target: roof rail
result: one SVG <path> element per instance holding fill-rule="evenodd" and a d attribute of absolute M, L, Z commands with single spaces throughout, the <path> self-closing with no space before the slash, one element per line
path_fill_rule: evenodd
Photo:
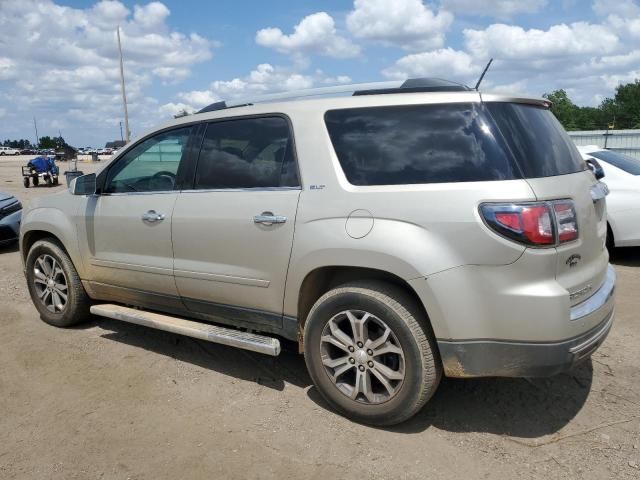
<path fill-rule="evenodd" d="M 209 105 L 196 113 L 202 113 L 224 109 L 261 103 L 269 103 L 279 101 L 288 101 L 306 98 L 319 97 L 352 96 L 384 94 L 430 92 L 440 92 L 471 91 L 472 89 L 463 84 L 437 78 L 416 78 L 403 81 L 374 82 L 315 88 L 269 94 L 248 99 L 244 98 L 239 100 L 219 101 Z"/>

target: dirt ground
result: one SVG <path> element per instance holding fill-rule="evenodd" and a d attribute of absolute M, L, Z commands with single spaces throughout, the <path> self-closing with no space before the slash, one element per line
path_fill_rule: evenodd
<path fill-rule="evenodd" d="M 447 479 L 488 478 L 495 479 L 640 478 L 640 248 L 617 252 L 616 268 L 619 278 L 616 321 L 610 336 L 591 361 L 571 373 L 547 379 L 444 380 L 434 398 L 418 416 L 395 428 L 375 429 L 348 421 L 329 410 L 309 381 L 302 357 L 290 351 L 273 358 L 100 318 L 78 328 L 59 330 L 41 322 L 28 296 L 17 247 L 0 249 L 0 479 L 128 479 L 269 478 Z M 23 201 L 53 191 L 44 187 L 24 189 L 18 171 L 25 159 L 0 159 L 0 190 L 14 194 Z M 80 164 L 85 173 L 95 170 L 95 165 Z"/>

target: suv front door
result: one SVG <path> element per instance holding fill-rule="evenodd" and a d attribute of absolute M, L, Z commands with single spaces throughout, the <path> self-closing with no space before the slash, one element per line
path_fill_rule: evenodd
<path fill-rule="evenodd" d="M 84 225 L 79 225 L 81 239 L 85 239 L 83 256 L 87 259 L 87 267 L 92 288 L 98 297 L 113 297 L 136 304 L 143 299 L 146 306 L 179 307 L 180 303 L 173 277 L 173 254 L 171 238 L 171 219 L 177 196 L 177 177 L 191 131 L 191 126 L 162 132 L 143 140 L 128 151 L 103 173 L 107 177 L 98 181 L 104 184 L 98 196 L 89 197 L 84 216 Z"/>
<path fill-rule="evenodd" d="M 281 326 L 285 280 L 292 246 L 295 218 L 300 190 L 292 137 L 288 121 L 281 115 L 216 121 L 208 124 L 195 170 L 192 190 L 182 190 L 176 203 L 173 218 L 174 273 L 178 290 L 185 305 L 193 312 L 209 315 L 220 321 L 259 323 L 277 328 Z"/>

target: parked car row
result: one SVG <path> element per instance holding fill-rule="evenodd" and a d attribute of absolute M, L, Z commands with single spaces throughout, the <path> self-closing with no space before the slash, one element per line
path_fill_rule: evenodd
<path fill-rule="evenodd" d="M 116 153 L 118 149 L 106 148 L 102 148 L 98 149 L 89 147 L 84 147 L 86 148 L 79 148 L 78 150 L 78 154 L 85 155 L 95 154 L 102 155 L 112 155 Z"/>
<path fill-rule="evenodd" d="M 55 149 L 34 149 L 30 148 L 26 149 L 18 149 L 10 147 L 4 147 L 0 146 L 0 155 L 53 155 L 56 153 Z"/>

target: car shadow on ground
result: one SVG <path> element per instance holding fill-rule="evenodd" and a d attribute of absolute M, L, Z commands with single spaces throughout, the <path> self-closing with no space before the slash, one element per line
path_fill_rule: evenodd
<path fill-rule="evenodd" d="M 401 433 L 413 434 L 422 432 L 432 426 L 442 430 L 453 432 L 483 432 L 527 438 L 535 438 L 557 432 L 572 420 L 582 408 L 590 392 L 593 373 L 591 360 L 575 368 L 572 372 L 548 378 L 533 379 L 511 378 L 457 379 L 443 378 L 437 391 L 421 412 L 411 419 L 399 425 L 390 427 L 381 427 L 385 430 Z M 309 398 L 325 408 L 329 407 L 313 386 L 308 392 Z"/>
<path fill-rule="evenodd" d="M 589 395 L 593 374 L 592 365 L 589 360 L 569 373 L 542 379 L 443 379 L 436 393 L 423 410 L 413 418 L 397 426 L 385 428 L 390 431 L 409 434 L 419 433 L 431 427 L 453 432 L 484 432 L 528 438 L 535 438 L 556 432 L 565 426 L 581 409 Z M 323 409 L 332 410 L 312 385 L 305 366 L 304 358 L 296 353 L 296 345 L 292 342 L 283 341 L 283 351 L 279 357 L 272 357 L 108 319 L 97 318 L 80 328 L 96 326 L 108 331 L 102 337 L 157 353 L 213 371 L 280 391 L 288 383 L 307 390 L 308 397 Z"/>
<path fill-rule="evenodd" d="M 285 382 L 304 388 L 312 384 L 307 373 L 303 357 L 297 354 L 297 345 L 281 340 L 282 351 L 278 358 L 199 340 L 188 337 L 113 320 L 95 317 L 92 321 L 77 327 L 82 328 L 96 326 L 109 331 L 102 337 L 157 353 L 213 371 L 247 381 L 256 383 L 279 391 L 284 390 Z"/>
<path fill-rule="evenodd" d="M 627 247 L 623 248 L 619 248 L 615 249 L 614 253 L 611 257 L 611 262 L 615 265 L 635 267 L 640 266 L 640 247 Z"/>

